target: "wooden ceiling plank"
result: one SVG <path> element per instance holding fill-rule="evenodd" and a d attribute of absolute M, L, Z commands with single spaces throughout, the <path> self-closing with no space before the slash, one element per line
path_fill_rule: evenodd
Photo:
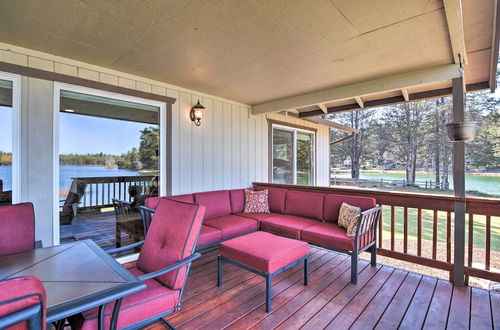
<path fill-rule="evenodd" d="M 360 108 L 364 108 L 364 102 L 362 98 L 358 96 L 354 98 L 354 99 L 360 107 Z"/>
<path fill-rule="evenodd" d="M 464 65 L 467 64 L 467 57 L 465 45 L 464 30 L 463 19 L 462 4 L 462 0 L 443 0 L 446 16 L 454 60 L 455 63 Z"/>
<path fill-rule="evenodd" d="M 323 90 L 308 93 L 276 100 L 255 105 L 252 108 L 252 114 L 260 114 L 270 112 L 276 112 L 284 109 L 297 108 L 322 103 L 327 103 L 336 100 L 349 98 L 353 98 L 360 95 L 372 94 L 384 91 L 398 90 L 413 86 L 430 83 L 449 80 L 459 76 L 459 66 L 455 64 L 445 64 L 415 71 L 392 75 L 361 82 Z"/>
<path fill-rule="evenodd" d="M 337 129 L 343 132 L 350 134 L 359 132 L 359 129 L 357 129 L 344 125 L 337 123 L 333 121 L 318 117 L 311 117 L 304 120 L 306 120 L 316 124 L 327 126 L 332 128 Z"/>

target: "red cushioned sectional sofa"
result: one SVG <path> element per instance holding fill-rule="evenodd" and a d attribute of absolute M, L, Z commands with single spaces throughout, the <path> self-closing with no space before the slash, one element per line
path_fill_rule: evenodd
<path fill-rule="evenodd" d="M 147 198 L 141 210 L 146 232 L 160 198 L 167 198 L 187 202 L 197 203 L 206 207 L 206 212 L 197 245 L 197 250 L 219 243 L 226 240 L 260 230 L 283 236 L 302 240 L 314 245 L 345 253 L 351 256 L 351 283 L 357 283 L 357 262 L 359 253 L 368 250 L 371 254 L 371 265 L 376 266 L 376 233 L 377 223 L 380 216 L 380 210 L 374 198 L 334 194 L 327 194 L 270 187 L 255 187 L 256 190 L 268 189 L 270 213 L 243 213 L 244 207 L 244 189 L 215 191 L 164 197 Z M 358 225 L 356 237 L 347 237 L 346 230 L 336 225 L 341 202 L 360 207 L 362 211 Z"/>

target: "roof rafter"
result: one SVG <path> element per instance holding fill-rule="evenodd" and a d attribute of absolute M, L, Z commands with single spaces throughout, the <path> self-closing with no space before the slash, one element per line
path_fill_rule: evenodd
<path fill-rule="evenodd" d="M 459 66 L 456 64 L 446 64 L 424 69 L 398 74 L 347 85 L 280 99 L 259 104 L 252 107 L 252 114 L 258 114 L 281 111 L 285 109 L 297 108 L 329 102 L 342 99 L 354 98 L 360 95 L 374 94 L 385 91 L 400 90 L 404 88 L 424 84 L 450 80 L 459 76 Z"/>
<path fill-rule="evenodd" d="M 454 58 L 454 62 L 463 66 L 467 63 L 467 57 L 465 45 L 464 30 L 463 22 L 462 5 L 462 0 L 443 0 L 446 16 L 452 49 Z"/>
<path fill-rule="evenodd" d="M 326 114 L 328 113 L 327 106 L 324 104 L 320 103 L 319 105 L 318 103 L 318 107 Z"/>
<path fill-rule="evenodd" d="M 354 99 L 360 107 L 360 108 L 364 108 L 364 103 L 363 99 L 359 96 L 355 97 Z"/>

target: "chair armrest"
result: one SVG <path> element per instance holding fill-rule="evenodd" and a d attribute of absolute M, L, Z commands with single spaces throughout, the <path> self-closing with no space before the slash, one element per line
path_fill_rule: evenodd
<path fill-rule="evenodd" d="M 35 240 L 35 249 L 38 249 L 43 248 L 43 244 L 41 240 L 37 240 L 36 242 Z"/>
<path fill-rule="evenodd" d="M 109 254 L 112 254 L 125 251 L 141 246 L 144 242 L 145 241 L 142 241 L 138 242 L 131 244 L 118 248 L 107 250 L 105 251 Z"/>
<path fill-rule="evenodd" d="M 136 277 L 140 280 L 143 281 L 157 277 L 172 271 L 180 267 L 190 263 L 201 256 L 201 254 L 197 253 L 196 253 L 174 264 L 159 270 L 146 274 Z"/>
<path fill-rule="evenodd" d="M 131 206 L 133 206 L 133 203 L 128 201 L 120 200 L 121 199 L 112 198 L 113 203 L 114 202 L 121 203 Z"/>
<path fill-rule="evenodd" d="M 358 248 L 362 248 L 367 245 L 375 241 L 376 241 L 376 234 L 377 224 L 379 220 L 381 212 L 381 208 L 379 205 L 368 210 L 361 212 L 358 222 L 355 237 L 355 244 Z M 370 231 L 374 232 L 373 238 L 369 241 L 363 240 L 361 246 L 358 246 L 358 242 L 362 235 Z"/>

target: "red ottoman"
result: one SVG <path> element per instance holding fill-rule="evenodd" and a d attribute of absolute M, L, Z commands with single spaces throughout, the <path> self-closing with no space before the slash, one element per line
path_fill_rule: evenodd
<path fill-rule="evenodd" d="M 222 261 L 226 261 L 264 277 L 266 280 L 266 311 L 271 312 L 271 279 L 276 275 L 298 264 L 299 262 L 304 261 L 304 285 L 308 285 L 308 243 L 297 240 L 274 235 L 266 232 L 257 232 L 229 240 L 220 244 L 220 254 L 218 257 L 218 286 L 222 285 Z"/>

